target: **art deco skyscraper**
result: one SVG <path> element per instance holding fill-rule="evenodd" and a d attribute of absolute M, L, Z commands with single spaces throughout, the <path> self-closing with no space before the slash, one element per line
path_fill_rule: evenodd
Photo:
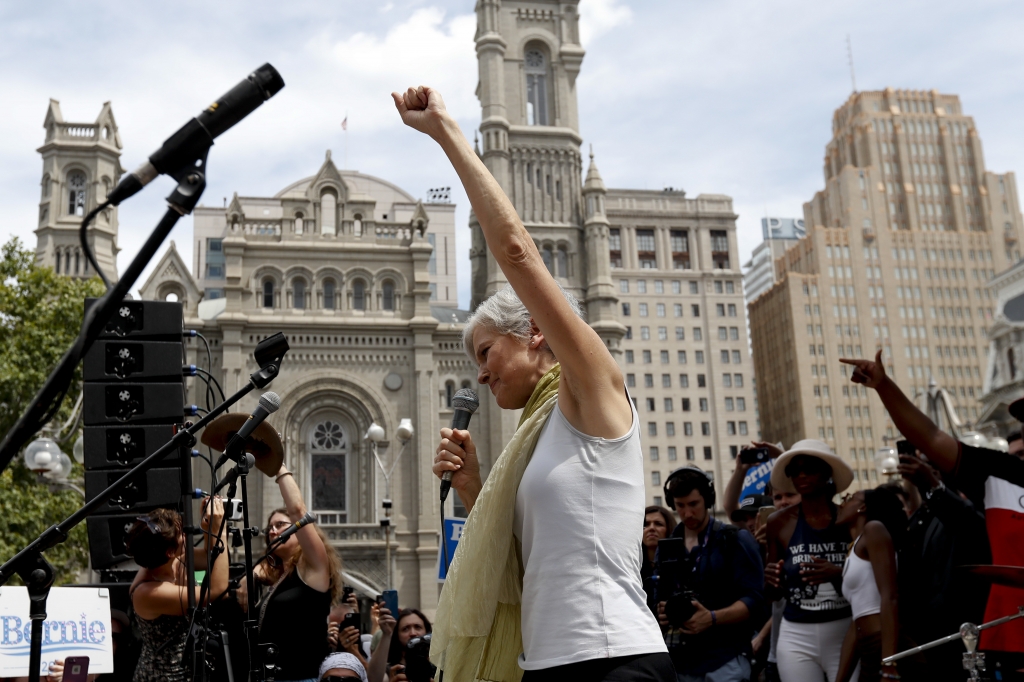
<path fill-rule="evenodd" d="M 996 174 L 985 169 L 980 138 L 972 118 L 963 114 L 958 96 L 932 92 L 888 90 L 853 94 L 833 115 L 833 137 L 826 147 L 824 167 L 826 187 L 804 206 L 807 236 L 775 261 L 777 283 L 749 306 L 762 436 L 788 445 L 802 438 L 821 438 L 849 460 L 863 485 L 877 480 L 873 452 L 898 436 L 875 394 L 848 382 L 848 368 L 838 362 L 843 356 L 871 356 L 881 347 L 889 373 L 908 395 L 921 395 L 933 379 L 953 395 L 959 419 L 966 423 L 977 419 L 994 304 L 985 282 L 1020 258 L 1021 219 L 1014 173 Z"/>

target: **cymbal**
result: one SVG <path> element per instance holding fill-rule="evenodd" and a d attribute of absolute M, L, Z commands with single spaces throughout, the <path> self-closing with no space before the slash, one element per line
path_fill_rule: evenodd
<path fill-rule="evenodd" d="M 995 584 L 1017 588 L 1024 589 L 1024 567 L 999 565 L 965 565 L 960 568 L 981 579 L 992 584 Z"/>
<path fill-rule="evenodd" d="M 283 444 L 279 434 L 267 421 L 263 421 L 246 440 L 246 451 L 254 456 L 256 468 L 268 476 L 276 475 L 284 460 Z M 201 442 L 216 450 L 223 452 L 227 444 L 247 420 L 250 416 L 243 413 L 224 413 L 206 426 L 201 437 Z"/>

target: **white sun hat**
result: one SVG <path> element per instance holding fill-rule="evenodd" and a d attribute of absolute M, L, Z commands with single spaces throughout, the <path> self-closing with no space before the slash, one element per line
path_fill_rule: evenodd
<path fill-rule="evenodd" d="M 844 491 L 852 484 L 854 476 L 852 469 L 822 441 L 811 439 L 806 439 L 797 442 L 777 459 L 774 465 L 770 480 L 774 491 L 793 493 L 797 492 L 791 480 L 785 473 L 785 469 L 794 457 L 800 455 L 817 457 L 829 465 L 832 471 L 832 478 L 838 492 Z"/>

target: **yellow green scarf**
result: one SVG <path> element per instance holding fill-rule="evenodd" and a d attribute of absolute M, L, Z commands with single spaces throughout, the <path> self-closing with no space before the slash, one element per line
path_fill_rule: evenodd
<path fill-rule="evenodd" d="M 516 495 L 525 469 L 531 458 L 541 431 L 556 403 L 561 367 L 557 364 L 540 379 L 523 411 L 517 430 L 494 465 L 467 520 L 440 597 L 432 634 L 430 658 L 444 673 L 445 682 L 520 682 L 523 672 L 517 662 L 523 649 L 521 631 L 522 564 L 513 530 Z"/>

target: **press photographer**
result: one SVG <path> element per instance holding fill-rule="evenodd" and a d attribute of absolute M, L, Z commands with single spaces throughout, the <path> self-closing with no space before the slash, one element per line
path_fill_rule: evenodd
<path fill-rule="evenodd" d="M 715 492 L 710 475 L 695 467 L 683 467 L 670 475 L 665 484 L 665 499 L 676 508 L 680 521 L 672 535 L 659 543 L 659 623 L 667 629 L 666 641 L 681 682 L 743 682 L 750 679 L 751 635 L 763 609 L 763 567 L 756 542 L 747 531 L 714 520 L 711 514 L 715 501 Z"/>

